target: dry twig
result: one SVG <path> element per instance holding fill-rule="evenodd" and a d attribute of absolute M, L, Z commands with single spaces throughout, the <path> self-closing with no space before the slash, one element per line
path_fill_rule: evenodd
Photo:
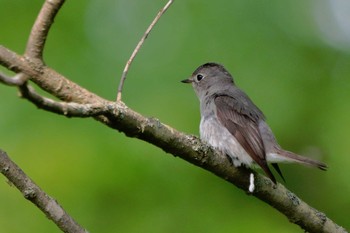
<path fill-rule="evenodd" d="M 118 102 L 121 101 L 122 93 L 123 88 L 126 77 L 130 66 L 140 49 L 146 39 L 151 31 L 162 15 L 163 15 L 173 2 L 173 0 L 169 0 L 165 6 L 160 10 L 152 22 L 149 26 L 139 42 L 138 43 L 126 64 L 123 71 L 119 85 L 117 95 L 116 101 Z"/>
<path fill-rule="evenodd" d="M 100 103 L 92 104 L 82 104 L 71 102 L 72 103 L 66 102 L 58 102 L 46 97 L 44 97 L 35 92 L 35 91 L 32 87 L 27 85 L 19 86 L 21 93 L 21 97 L 27 99 L 36 105 L 38 108 L 55 113 L 69 117 L 90 117 L 104 114 L 113 109 L 113 106 L 105 104 Z"/>
<path fill-rule="evenodd" d="M 24 78 L 24 76 L 20 74 L 18 74 L 11 78 L 6 75 L 2 73 L 0 73 L 0 83 L 2 83 L 9 86 L 18 86 L 22 85 L 26 82 L 26 78 Z"/>

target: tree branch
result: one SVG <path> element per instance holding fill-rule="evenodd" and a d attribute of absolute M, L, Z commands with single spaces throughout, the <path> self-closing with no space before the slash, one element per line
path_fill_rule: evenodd
<path fill-rule="evenodd" d="M 34 204 L 46 215 L 48 219 L 52 220 L 63 232 L 72 233 L 86 233 L 88 232 L 84 229 L 70 216 L 67 213 L 57 202 L 57 201 L 48 195 L 29 178 L 13 161 L 9 158 L 5 152 L 0 149 L 0 171 L 3 175 L 7 177 L 10 182 L 21 192 L 26 199 L 30 201 Z"/>
<path fill-rule="evenodd" d="M 347 232 L 344 228 L 340 227 L 336 224 L 323 213 L 313 208 L 303 201 L 290 191 L 280 184 L 276 186 L 267 178 L 253 171 L 243 168 L 235 168 L 228 162 L 227 158 L 222 156 L 203 143 L 196 137 L 182 133 L 162 123 L 158 120 L 153 118 L 147 118 L 129 108 L 121 102 L 116 103 L 105 100 L 70 81 L 50 68 L 25 57 L 21 57 L 12 51 L 0 46 L 0 63 L 7 68 L 15 72 L 22 72 L 30 76 L 32 81 L 38 84 L 40 87 L 64 101 L 73 101 L 82 104 L 91 104 L 96 103 L 108 106 L 108 112 L 94 118 L 111 127 L 125 133 L 128 137 L 135 137 L 148 142 L 162 149 L 166 152 L 170 153 L 211 172 L 233 184 L 240 188 L 246 192 L 251 184 L 249 182 L 251 172 L 255 177 L 255 188 L 252 195 L 272 206 L 283 214 L 292 222 L 309 232 L 340 232 Z"/>
<path fill-rule="evenodd" d="M 105 100 L 95 94 L 90 92 L 71 81 L 67 79 L 60 74 L 53 70 L 49 68 L 36 59 L 32 59 L 26 56 L 21 56 L 6 48 L 0 45 L 0 64 L 12 71 L 16 73 L 21 73 L 21 72 L 30 77 L 30 80 L 37 84 L 41 88 L 47 92 L 66 102 L 87 103 L 93 104 L 98 103 L 104 104 Z"/>
<path fill-rule="evenodd" d="M 38 60 L 39 61 L 43 61 L 43 51 L 48 33 L 56 15 L 65 1 L 66 0 L 46 0 L 42 7 L 34 24 L 31 31 L 27 44 L 25 54 L 28 56 Z"/>
<path fill-rule="evenodd" d="M 1 73 L 0 74 L 0 82 L 6 85 L 13 86 L 18 86 L 20 91 L 21 97 L 29 100 L 39 108 L 55 113 L 69 117 L 88 117 L 100 115 L 104 113 L 108 112 L 108 106 L 100 104 L 81 104 L 75 103 L 61 102 L 55 101 L 49 98 L 42 96 L 35 92 L 34 88 L 28 85 L 23 85 L 26 80 L 25 78 L 28 77 L 24 73 L 20 73 L 11 78 Z"/>

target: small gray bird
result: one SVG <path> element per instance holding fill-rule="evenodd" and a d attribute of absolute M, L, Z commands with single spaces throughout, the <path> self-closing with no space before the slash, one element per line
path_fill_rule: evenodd
<path fill-rule="evenodd" d="M 294 162 L 319 168 L 323 170 L 327 170 L 327 165 L 323 163 L 282 149 L 277 142 L 273 133 L 265 121 L 264 115 L 245 93 L 236 86 L 231 75 L 222 65 L 215 63 L 207 63 L 200 66 L 195 70 L 190 78 L 182 81 L 185 83 L 191 83 L 200 101 L 200 111 L 201 115 L 200 128 L 200 135 L 201 139 L 228 156 L 234 166 L 239 166 L 243 165 L 249 167 L 256 164 L 260 166 L 271 180 L 276 184 L 276 180 L 269 168 L 267 162 L 270 162 L 284 181 L 282 174 L 277 164 L 279 162 Z"/>

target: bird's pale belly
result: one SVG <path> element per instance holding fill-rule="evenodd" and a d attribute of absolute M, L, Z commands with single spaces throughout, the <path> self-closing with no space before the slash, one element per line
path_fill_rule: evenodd
<path fill-rule="evenodd" d="M 253 164 L 253 160 L 247 153 L 244 149 L 234 137 L 225 127 L 220 124 L 218 120 L 214 118 L 214 114 L 210 117 L 206 117 L 201 119 L 200 126 L 200 136 L 202 140 L 206 142 L 213 147 L 228 155 L 232 160 L 234 166 L 240 166 L 243 164 L 247 166 L 251 166 Z"/>

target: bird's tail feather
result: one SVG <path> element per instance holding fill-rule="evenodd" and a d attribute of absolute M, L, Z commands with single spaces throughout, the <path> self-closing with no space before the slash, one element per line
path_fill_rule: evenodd
<path fill-rule="evenodd" d="M 280 150 L 275 153 L 272 154 L 271 162 L 275 162 L 273 160 L 280 162 L 294 162 L 306 165 L 308 166 L 317 167 L 322 170 L 327 170 L 328 166 L 326 164 L 316 160 L 309 158 L 301 156 L 292 152 L 280 149 Z"/>

